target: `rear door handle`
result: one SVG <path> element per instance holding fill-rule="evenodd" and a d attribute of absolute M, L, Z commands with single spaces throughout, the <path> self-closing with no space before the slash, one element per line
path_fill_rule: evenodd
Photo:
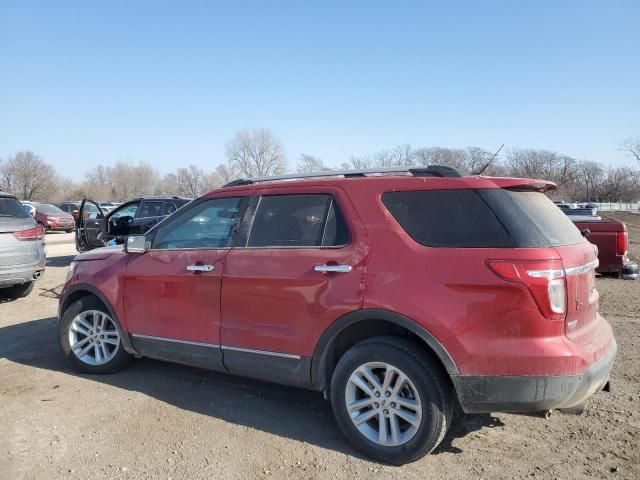
<path fill-rule="evenodd" d="M 186 268 L 187 271 L 194 272 L 210 272 L 214 270 L 214 266 L 212 265 L 188 265 Z"/>
<path fill-rule="evenodd" d="M 316 265 L 313 269 L 317 272 L 322 272 L 343 273 L 347 273 L 352 271 L 352 267 L 349 265 Z"/>

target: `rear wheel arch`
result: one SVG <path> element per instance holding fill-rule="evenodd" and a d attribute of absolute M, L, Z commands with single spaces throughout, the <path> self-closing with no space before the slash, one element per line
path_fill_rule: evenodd
<path fill-rule="evenodd" d="M 138 355 L 134 348 L 128 333 L 123 327 L 123 323 L 121 322 L 114 309 L 103 293 L 92 285 L 84 284 L 76 284 L 73 288 L 66 296 L 63 302 L 60 306 L 59 313 L 59 319 L 61 319 L 66 309 L 75 302 L 84 297 L 94 297 L 104 305 L 112 319 L 117 323 L 122 333 L 121 339 L 123 348 L 129 353 L 133 355 Z"/>
<path fill-rule="evenodd" d="M 418 344 L 439 363 L 448 375 L 460 375 L 457 366 L 443 345 L 428 331 L 409 318 L 397 313 L 385 310 L 375 309 L 364 309 L 349 313 L 338 319 L 325 330 L 318 342 L 312 358 L 311 371 L 311 382 L 318 390 L 326 390 L 330 384 L 332 372 L 343 353 L 356 344 L 374 337 L 388 335 L 408 338 Z"/>

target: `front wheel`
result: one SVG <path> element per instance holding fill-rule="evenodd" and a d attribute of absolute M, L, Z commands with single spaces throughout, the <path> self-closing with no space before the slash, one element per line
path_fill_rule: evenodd
<path fill-rule="evenodd" d="M 122 338 L 123 333 L 119 324 L 105 307 L 97 298 L 88 296 L 81 298 L 69 306 L 64 312 L 59 324 L 59 341 L 62 349 L 67 358 L 75 369 L 84 373 L 99 374 L 118 371 L 129 363 L 131 356 L 123 349 Z"/>
<path fill-rule="evenodd" d="M 441 367 L 422 349 L 414 343 L 399 337 L 377 337 L 355 345 L 343 355 L 336 366 L 331 383 L 331 403 L 339 427 L 355 448 L 371 458 L 390 464 L 404 464 L 418 459 L 433 450 L 442 440 L 451 422 L 453 413 L 453 391 Z"/>

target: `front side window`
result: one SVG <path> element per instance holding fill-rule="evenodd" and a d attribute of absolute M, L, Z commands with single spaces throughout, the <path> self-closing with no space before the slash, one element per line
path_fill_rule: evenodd
<path fill-rule="evenodd" d="M 282 195 L 264 196 L 260 198 L 247 243 L 247 247 L 305 247 L 338 246 L 348 243 L 349 234 L 345 223 L 332 196 L 328 194 L 293 194 L 291 195 Z"/>
<path fill-rule="evenodd" d="M 154 244 L 154 249 L 208 249 L 227 248 L 231 246 L 234 234 L 239 224 L 244 207 L 248 200 L 246 197 L 227 197 L 207 200 L 192 208 L 164 227 L 159 231 Z"/>
<path fill-rule="evenodd" d="M 129 205 L 111 215 L 111 218 L 119 218 L 128 216 L 131 217 L 135 217 L 137 211 L 139 206 L 139 203 L 135 203 L 130 205 Z"/>

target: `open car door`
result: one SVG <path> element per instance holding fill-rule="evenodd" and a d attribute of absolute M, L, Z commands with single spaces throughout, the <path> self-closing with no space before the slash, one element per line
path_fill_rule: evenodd
<path fill-rule="evenodd" d="M 86 251 L 105 246 L 106 224 L 105 215 L 94 201 L 89 199 L 84 199 L 81 204 L 78 216 L 78 224 L 76 228 L 76 244 L 78 251 Z"/>

